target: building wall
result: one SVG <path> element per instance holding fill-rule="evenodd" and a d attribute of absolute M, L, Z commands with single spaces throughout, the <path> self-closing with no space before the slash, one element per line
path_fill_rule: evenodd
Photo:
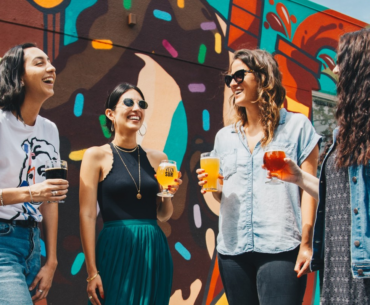
<path fill-rule="evenodd" d="M 174 278 L 170 305 L 193 304 L 227 304 L 219 274 L 215 250 L 219 205 L 209 194 L 204 197 L 200 194 L 195 171 L 199 166 L 200 153 L 212 150 L 215 133 L 227 123 L 228 99 L 232 92 L 224 86 L 222 74 L 228 68 L 232 52 L 239 48 L 263 48 L 273 53 L 280 66 L 288 96 L 284 105 L 289 111 L 300 112 L 312 119 L 312 90 L 334 95 L 336 83 L 332 70 L 335 65 L 336 48 L 339 36 L 346 32 L 358 30 L 367 24 L 305 0 L 67 0 L 2 0 L 0 12 L 1 54 L 14 45 L 28 41 L 34 42 L 48 54 L 57 70 L 56 94 L 43 105 L 42 114 L 56 123 L 60 131 L 62 159 L 68 160 L 70 189 L 66 204 L 60 204 L 60 218 L 58 242 L 58 254 L 59 264 L 47 304 L 85 304 L 87 300 L 84 259 L 79 236 L 78 200 L 79 169 L 85 148 L 108 143 L 110 135 L 105 125 L 104 104 L 108 94 L 119 82 L 130 82 L 141 88 L 150 106 L 147 111 L 145 123 L 146 135 L 137 137 L 142 146 L 164 151 L 170 159 L 177 161 L 184 183 L 174 198 L 174 214 L 168 222 L 160 225 L 167 237 L 174 261 Z M 310 274 L 304 304 L 318 304 L 317 274 Z M 137 15 L 137 25 L 129 26 L 127 22 L 129 13 Z M 102 220 L 100 216 L 97 223 L 97 233 L 102 227 Z"/>

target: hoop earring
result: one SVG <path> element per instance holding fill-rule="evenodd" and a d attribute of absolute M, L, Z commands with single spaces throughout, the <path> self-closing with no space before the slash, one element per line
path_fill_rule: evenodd
<path fill-rule="evenodd" d="M 139 129 L 138 133 L 139 131 L 139 133 L 142 137 L 146 134 L 147 130 L 147 128 L 143 123 L 142 127 L 143 125 L 145 127 L 145 131 L 143 135 L 140 129 Z"/>

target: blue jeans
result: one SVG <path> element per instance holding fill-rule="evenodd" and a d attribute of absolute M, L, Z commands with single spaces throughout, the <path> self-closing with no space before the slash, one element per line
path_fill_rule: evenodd
<path fill-rule="evenodd" d="M 270 254 L 253 252 L 249 252 L 234 256 L 218 254 L 220 273 L 229 305 L 241 305 L 245 304 L 252 305 L 297 305 L 302 304 L 306 286 L 307 275 L 298 278 L 294 269 L 298 253 L 299 247 L 293 250 L 285 252 Z"/>
<path fill-rule="evenodd" d="M 33 305 L 31 298 L 37 290 L 29 291 L 29 287 L 39 271 L 41 266 L 40 232 L 38 228 L 15 226 L 11 224 L 0 221 L 0 304 L 5 305 Z"/>

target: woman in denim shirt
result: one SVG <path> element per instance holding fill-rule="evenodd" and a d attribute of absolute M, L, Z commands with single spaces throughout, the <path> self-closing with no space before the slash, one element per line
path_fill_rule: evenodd
<path fill-rule="evenodd" d="M 223 185 L 213 196 L 220 202 L 219 233 L 217 239 L 217 247 L 220 271 L 229 305 L 252 304 L 270 304 L 293 305 L 302 303 L 311 253 L 312 229 L 314 222 L 316 207 L 316 201 L 304 191 L 301 195 L 298 186 L 287 183 L 276 185 L 266 184 L 266 172 L 261 169 L 264 152 L 270 150 L 284 150 L 285 154 L 297 162 L 303 170 L 312 174 L 316 173 L 318 153 L 318 143 L 320 139 L 309 120 L 303 115 L 290 113 L 281 108 L 285 98 L 285 90 L 281 83 L 281 75 L 277 63 L 269 53 L 261 50 L 240 50 L 235 53 L 230 69 L 231 75 L 227 75 L 224 80 L 233 92 L 231 99 L 235 114 L 234 124 L 225 127 L 217 133 L 213 152 L 221 161 L 220 171 L 224 178 Z M 198 168 L 199 185 L 205 185 L 207 173 Z"/>
<path fill-rule="evenodd" d="M 313 254 L 311 265 L 312 271 L 324 268 L 321 295 L 321 304 L 325 305 L 334 304 L 370 304 L 370 241 L 369 232 L 370 172 L 370 131 L 369 108 L 370 84 L 370 29 L 365 29 L 343 35 L 340 39 L 337 58 L 337 65 L 333 72 L 339 75 L 337 89 L 339 102 L 336 114 L 338 125 L 333 134 L 333 142 L 324 158 L 320 179 L 303 172 L 287 157 L 287 165 L 279 178 L 296 184 L 320 200 L 314 229 Z"/>

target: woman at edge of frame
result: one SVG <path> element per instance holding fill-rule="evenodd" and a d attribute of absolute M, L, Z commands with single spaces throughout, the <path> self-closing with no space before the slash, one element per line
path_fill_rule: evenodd
<path fill-rule="evenodd" d="M 57 202 L 64 199 L 68 190 L 68 181 L 60 179 L 45 179 L 45 160 L 59 159 L 59 133 L 55 124 L 39 115 L 40 110 L 45 101 L 54 94 L 55 70 L 46 54 L 32 43 L 27 43 L 13 47 L 6 52 L 0 63 L 0 197 L 0 304 L 29 305 L 46 298 L 49 292 L 57 265 L 56 247 L 57 243 L 58 215 L 58 206 Z M 42 222 L 43 225 L 46 245 L 46 263 L 41 268 L 40 230 L 37 225 Z"/>
<path fill-rule="evenodd" d="M 370 304 L 370 240 L 369 236 L 370 174 L 370 122 L 369 118 L 370 108 L 369 104 L 370 90 L 370 29 L 363 29 L 358 31 L 347 33 L 341 36 L 338 47 L 337 64 L 333 71 L 338 76 L 337 91 L 339 100 L 336 113 L 338 125 L 333 132 L 333 141 L 329 142 L 326 150 L 322 155 L 323 162 L 320 178 L 302 172 L 292 159 L 286 158 L 286 166 L 280 175 L 273 175 L 278 178 L 298 185 L 319 200 L 316 223 L 314 227 L 313 254 L 310 267 L 312 271 L 320 270 L 321 305 L 360 304 Z"/>
<path fill-rule="evenodd" d="M 102 146 L 89 148 L 84 155 L 81 167 L 80 182 L 80 228 L 88 275 L 87 291 L 90 304 L 101 305 L 130 304 L 134 305 L 168 304 L 171 292 L 173 264 L 166 237 L 157 224 L 157 220 L 164 222 L 172 216 L 173 208 L 171 198 L 156 197 L 160 187 L 155 177 L 155 170 L 162 160 L 167 160 L 166 154 L 156 150 L 144 148 L 137 144 L 136 136 L 144 122 L 145 110 L 149 105 L 144 99 L 144 95 L 138 87 L 127 83 L 117 85 L 108 98 L 105 105 L 105 114 L 107 118 L 107 127 L 112 131 L 113 139 L 111 143 Z M 104 223 L 104 227 L 100 234 L 95 248 L 95 230 L 97 214 L 97 200 Z M 168 189 L 174 195 L 182 182 L 180 172 L 175 184 Z"/>
<path fill-rule="evenodd" d="M 217 239 L 217 248 L 220 272 L 229 305 L 252 304 L 273 305 L 302 304 L 306 283 L 306 275 L 309 271 L 313 225 L 315 220 L 316 202 L 307 192 L 300 193 L 298 186 L 291 188 L 289 184 L 273 185 L 265 184 L 266 178 L 265 172 L 261 170 L 264 152 L 268 150 L 284 150 L 286 155 L 296 160 L 305 172 L 316 174 L 320 136 L 316 134 L 310 121 L 304 115 L 290 113 L 281 107 L 285 98 L 285 90 L 281 82 L 281 74 L 274 58 L 267 51 L 242 49 L 235 52 L 229 71 L 230 75 L 225 76 L 225 81 L 232 91 L 231 101 L 235 112 L 234 124 L 225 127 L 217 133 L 213 153 L 220 158 L 220 177 L 223 181 L 218 191 L 213 193 L 214 198 L 220 202 L 219 233 Z M 201 169 L 197 169 L 199 185 L 206 184 L 207 174 Z"/>

